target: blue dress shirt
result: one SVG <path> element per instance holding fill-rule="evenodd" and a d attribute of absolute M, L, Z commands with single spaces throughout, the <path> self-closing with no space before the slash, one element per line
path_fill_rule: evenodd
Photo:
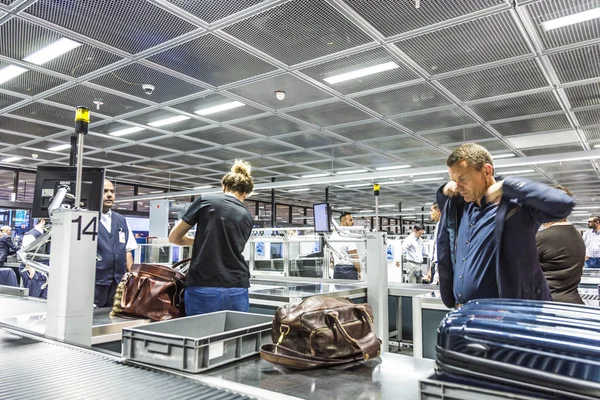
<path fill-rule="evenodd" d="M 470 300 L 481 298 L 495 298 L 499 297 L 496 278 L 496 257 L 497 249 L 495 237 L 497 205 L 486 203 L 485 196 L 481 201 L 481 208 L 475 203 L 466 203 L 459 227 L 456 242 L 456 258 L 453 266 L 454 276 L 453 287 L 456 303 L 463 304 Z"/>

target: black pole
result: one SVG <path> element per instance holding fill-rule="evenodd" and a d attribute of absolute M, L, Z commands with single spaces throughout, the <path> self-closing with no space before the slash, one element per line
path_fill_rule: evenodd
<path fill-rule="evenodd" d="M 400 234 L 403 234 L 403 226 L 402 215 L 400 215 L 399 218 L 399 226 Z M 400 201 L 398 204 L 398 211 L 401 212 L 402 212 L 402 204 Z"/>
<path fill-rule="evenodd" d="M 18 196 L 19 178 L 19 170 L 15 170 L 13 174 L 13 187 L 14 201 L 17 201 Z M 10 199 L 12 202 L 13 200 L 12 195 Z M 25 192 L 24 195 L 25 197 Z"/>
<path fill-rule="evenodd" d="M 421 225 L 424 225 L 424 214 L 421 214 Z M 425 206 L 424 208 L 423 206 L 421 211 L 424 212 Z"/>
<path fill-rule="evenodd" d="M 329 187 L 326 187 L 325 190 L 325 203 L 328 203 L 329 201 Z"/>
<path fill-rule="evenodd" d="M 133 194 L 134 197 L 138 196 L 139 191 L 139 187 L 138 185 L 134 185 Z M 133 202 L 133 211 L 138 211 L 138 204 L 137 200 Z"/>
<path fill-rule="evenodd" d="M 276 223 L 276 212 L 275 193 L 275 189 L 271 189 L 271 227 L 274 228 Z M 275 177 L 271 178 L 271 182 L 275 182 Z"/>

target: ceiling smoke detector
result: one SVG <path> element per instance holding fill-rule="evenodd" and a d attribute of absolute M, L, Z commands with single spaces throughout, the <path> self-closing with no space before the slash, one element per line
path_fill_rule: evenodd
<path fill-rule="evenodd" d="M 277 91 L 276 90 L 275 95 L 278 100 L 283 100 L 285 98 L 286 94 L 284 91 Z"/>
<path fill-rule="evenodd" d="M 96 105 L 96 110 L 99 110 L 101 105 L 103 105 L 104 104 L 102 100 L 103 99 L 96 99 L 92 102 Z"/>

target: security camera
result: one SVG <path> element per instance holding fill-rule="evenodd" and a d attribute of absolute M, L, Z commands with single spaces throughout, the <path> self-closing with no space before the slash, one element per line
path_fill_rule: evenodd
<path fill-rule="evenodd" d="M 155 89 L 155 86 L 151 84 L 144 84 L 143 83 L 142 88 L 147 95 L 151 95 Z"/>
<path fill-rule="evenodd" d="M 390 183 L 391 182 L 395 181 L 395 178 L 389 178 Z"/>
<path fill-rule="evenodd" d="M 275 95 L 278 100 L 283 100 L 285 98 L 286 94 L 284 91 L 277 91 L 276 90 Z"/>

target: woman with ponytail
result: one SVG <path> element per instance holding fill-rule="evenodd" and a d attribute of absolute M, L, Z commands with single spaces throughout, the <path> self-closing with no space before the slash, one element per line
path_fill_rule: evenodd
<path fill-rule="evenodd" d="M 248 311 L 249 305 L 248 291 L 250 274 L 248 265 L 243 257 L 242 253 L 251 233 L 254 219 L 242 203 L 254 188 L 250 164 L 240 160 L 236 160 L 230 171 L 222 179 L 223 192 L 218 194 L 203 194 L 198 197 L 171 231 L 169 237 L 170 242 L 177 245 L 192 246 L 191 262 L 187 275 L 184 296 L 186 316 L 225 310 Z M 187 236 L 188 231 L 196 225 L 195 237 Z"/>

